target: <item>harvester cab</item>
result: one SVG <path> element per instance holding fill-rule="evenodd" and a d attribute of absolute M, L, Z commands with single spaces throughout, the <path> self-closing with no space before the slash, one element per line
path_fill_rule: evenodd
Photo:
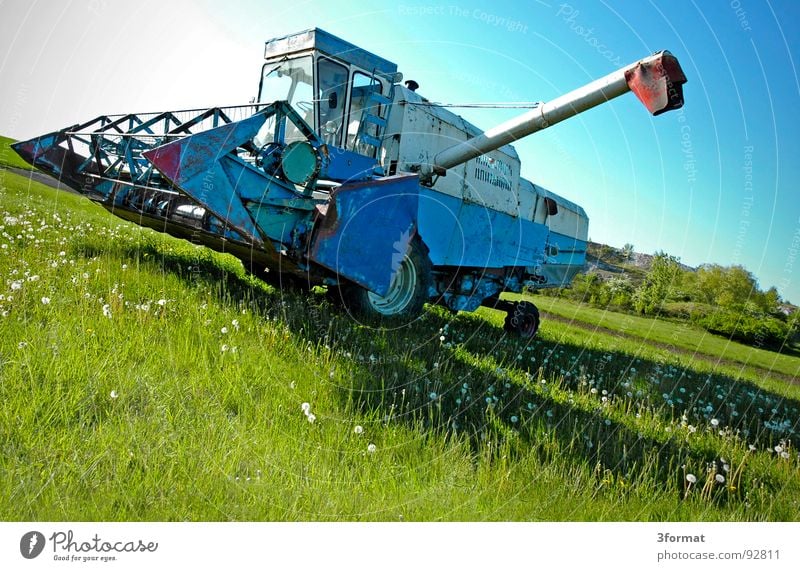
<path fill-rule="evenodd" d="M 249 105 L 105 116 L 13 145 L 22 158 L 126 220 L 237 256 L 247 267 L 266 279 L 272 276 L 327 286 L 349 309 L 381 319 L 414 319 L 428 301 L 458 312 L 487 305 L 507 311 L 506 329 L 527 337 L 536 334 L 539 313 L 531 302 L 511 303 L 500 298 L 501 292 L 565 286 L 584 265 L 589 221 L 581 207 L 521 177 L 519 159 L 512 142 L 632 90 L 654 116 L 682 106 L 685 77 L 676 59 L 668 52 L 658 52 L 484 132 L 462 118 L 420 96 L 413 81 L 404 88 L 396 65 L 317 28 L 267 41 L 257 100 Z"/>

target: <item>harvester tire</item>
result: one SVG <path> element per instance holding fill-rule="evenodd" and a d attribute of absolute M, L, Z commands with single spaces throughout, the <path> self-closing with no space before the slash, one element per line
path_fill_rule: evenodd
<path fill-rule="evenodd" d="M 537 333 L 540 323 L 540 317 L 538 309 L 533 303 L 522 301 L 514 304 L 513 310 L 508 311 L 505 321 L 504 329 L 509 332 L 514 333 L 521 337 L 526 339 L 533 338 Z"/>
<path fill-rule="evenodd" d="M 343 285 L 340 289 L 341 297 L 348 310 L 372 320 L 381 321 L 405 321 L 414 319 L 421 314 L 424 304 L 428 299 L 431 276 L 431 264 L 425 248 L 418 239 L 414 239 L 411 244 L 392 283 L 386 296 L 380 296 L 354 284 Z"/>

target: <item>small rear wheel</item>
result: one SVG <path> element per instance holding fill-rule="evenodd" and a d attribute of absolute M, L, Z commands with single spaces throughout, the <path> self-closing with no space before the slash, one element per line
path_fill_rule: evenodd
<path fill-rule="evenodd" d="M 535 305 L 529 302 L 524 301 L 515 303 L 513 309 L 508 312 L 505 320 L 504 329 L 509 332 L 514 333 L 523 338 L 528 339 L 533 338 L 537 333 L 540 323 L 540 317 L 539 312 Z"/>
<path fill-rule="evenodd" d="M 411 243 L 408 251 L 400 263 L 400 266 L 385 296 L 381 296 L 352 283 L 340 288 L 342 299 L 348 308 L 366 317 L 378 320 L 395 319 L 406 320 L 415 318 L 421 314 L 424 304 L 427 300 L 431 275 L 431 264 L 421 243 L 416 238 Z"/>

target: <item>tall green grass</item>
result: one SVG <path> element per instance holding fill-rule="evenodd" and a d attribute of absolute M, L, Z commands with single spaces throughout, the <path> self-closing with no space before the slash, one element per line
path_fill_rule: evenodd
<path fill-rule="evenodd" d="M 621 339 L 547 321 L 535 342 L 525 342 L 504 335 L 496 311 L 454 315 L 432 306 L 412 327 L 382 331 L 357 322 L 321 294 L 277 290 L 248 275 L 235 259 L 122 222 L 87 201 L 5 173 L 0 204 L 0 510 L 8 520 L 794 520 L 800 515 L 800 461 L 795 447 L 800 405 L 794 389 L 777 390 L 654 348 L 632 352 Z"/>
<path fill-rule="evenodd" d="M 21 158 L 10 146 L 15 140 L 4 136 L 0 136 L 0 167 L 12 167 L 31 171 L 32 167 Z"/>

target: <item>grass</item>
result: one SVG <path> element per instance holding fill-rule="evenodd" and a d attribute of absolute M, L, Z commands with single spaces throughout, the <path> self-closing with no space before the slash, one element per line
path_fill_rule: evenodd
<path fill-rule="evenodd" d="M 15 142 L 15 140 L 4 136 L 0 136 L 0 166 L 11 167 L 27 170 L 32 170 L 32 167 L 21 158 L 9 145 Z"/>
<path fill-rule="evenodd" d="M 687 322 L 679 322 L 639 316 L 599 309 L 568 300 L 553 297 L 535 296 L 535 302 L 542 310 L 564 318 L 595 327 L 610 329 L 624 335 L 640 339 L 649 344 L 659 345 L 668 350 L 677 349 L 741 364 L 759 375 L 777 373 L 792 377 L 800 377 L 800 358 L 745 345 L 717 335 L 712 334 L 701 328 Z"/>
<path fill-rule="evenodd" d="M 453 315 L 433 306 L 410 329 L 378 330 L 356 322 L 321 295 L 277 290 L 251 277 L 234 259 L 120 221 L 87 201 L 0 170 L 0 509 L 6 520 L 426 520 L 656 520 L 797 520 L 800 515 L 800 461 L 796 448 L 800 402 L 798 387 L 767 379 L 751 379 L 649 345 L 554 321 L 545 321 L 538 339 L 527 343 L 504 335 L 497 311 Z"/>

